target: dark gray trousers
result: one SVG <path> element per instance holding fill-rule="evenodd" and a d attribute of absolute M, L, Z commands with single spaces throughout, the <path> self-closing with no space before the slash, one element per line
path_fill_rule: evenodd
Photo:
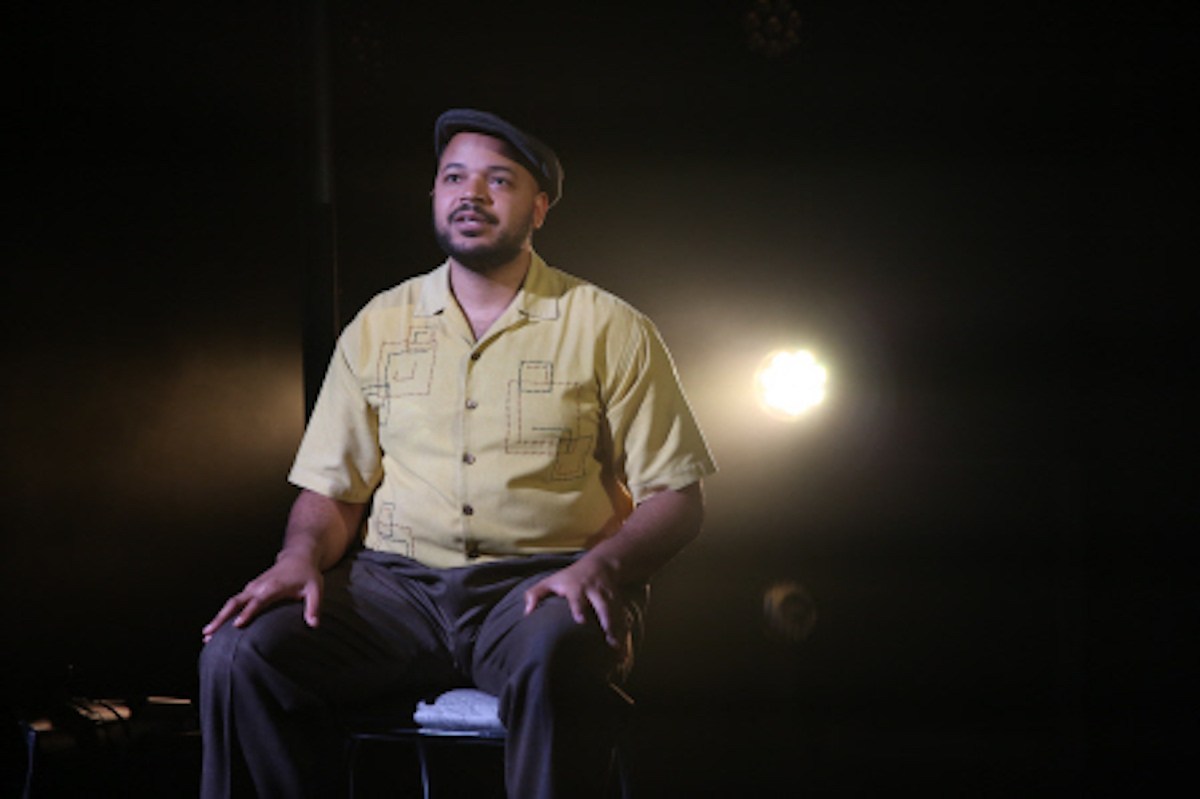
<path fill-rule="evenodd" d="M 523 591 L 548 574 L 569 565 L 577 555 L 534 556 L 453 569 L 432 569 L 400 556 L 359 550 L 326 574 L 320 625 L 315 629 L 305 626 L 299 602 L 278 604 L 240 630 L 226 623 L 204 648 L 200 658 L 200 709 L 203 740 L 202 798 L 249 796 L 292 798 L 338 796 L 344 791 L 344 718 L 378 709 L 396 698 L 431 694 L 454 686 L 473 685 L 500 697 L 500 716 L 508 731 L 505 754 L 506 786 L 511 799 L 581 798 L 600 795 L 611 759 L 612 745 L 627 704 L 612 686 L 626 675 L 629 663 L 620 663 L 594 621 L 577 625 L 561 597 L 547 599 L 526 618 Z M 638 636 L 646 593 L 643 587 L 627 593 L 626 604 L 631 630 Z"/>

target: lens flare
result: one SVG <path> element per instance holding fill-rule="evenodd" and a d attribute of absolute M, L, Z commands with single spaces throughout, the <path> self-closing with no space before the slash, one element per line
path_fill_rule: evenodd
<path fill-rule="evenodd" d="M 754 378 L 760 404 L 771 414 L 791 419 L 799 417 L 825 399 L 828 376 L 827 369 L 818 363 L 814 355 L 805 349 L 793 352 L 781 351 L 768 356 Z"/>

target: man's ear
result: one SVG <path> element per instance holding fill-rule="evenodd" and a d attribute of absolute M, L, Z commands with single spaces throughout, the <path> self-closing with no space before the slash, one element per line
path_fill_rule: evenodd
<path fill-rule="evenodd" d="M 535 230 L 540 229 L 543 225 L 549 209 L 549 198 L 547 192 L 539 192 L 535 198 L 533 224 Z"/>

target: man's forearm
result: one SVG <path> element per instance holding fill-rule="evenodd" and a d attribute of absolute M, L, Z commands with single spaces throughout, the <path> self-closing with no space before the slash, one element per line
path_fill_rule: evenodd
<path fill-rule="evenodd" d="M 603 562 L 619 584 L 632 584 L 645 582 L 700 533 L 704 515 L 702 485 L 698 482 L 677 491 L 664 491 L 639 504 L 615 535 L 601 542 L 588 551 L 586 558 L 594 558 Z"/>
<path fill-rule="evenodd" d="M 298 496 L 291 509 L 282 546 L 276 560 L 291 557 L 304 557 L 322 571 L 331 567 L 343 557 L 355 539 L 366 505 L 342 502 L 308 490 L 303 490 Z"/>

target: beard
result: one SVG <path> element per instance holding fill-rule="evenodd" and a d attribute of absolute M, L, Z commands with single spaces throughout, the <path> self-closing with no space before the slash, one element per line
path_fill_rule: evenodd
<path fill-rule="evenodd" d="M 524 250 L 534 228 L 532 210 L 527 217 L 506 228 L 497 231 L 497 235 L 490 244 L 482 240 L 461 236 L 456 239 L 451 230 L 449 217 L 441 224 L 435 216 L 434 225 L 435 238 L 445 254 L 467 269 L 480 274 L 486 274 L 516 259 Z M 461 212 L 464 208 L 457 208 L 450 216 Z"/>

